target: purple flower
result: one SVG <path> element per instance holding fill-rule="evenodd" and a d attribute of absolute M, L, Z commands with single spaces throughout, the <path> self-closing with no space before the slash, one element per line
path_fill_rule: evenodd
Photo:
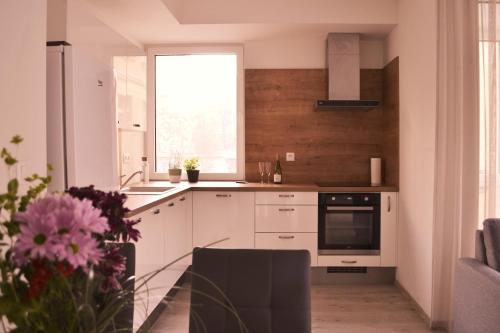
<path fill-rule="evenodd" d="M 140 237 L 140 232 L 134 227 L 140 221 L 125 219 L 125 216 L 130 210 L 124 206 L 127 196 L 124 194 L 117 192 L 105 192 L 96 190 L 92 184 L 91 186 L 78 188 L 76 187 L 72 187 L 67 191 L 71 196 L 82 200 L 86 199 L 92 201 L 93 206 L 100 209 L 102 212 L 102 216 L 107 218 L 110 229 L 104 234 L 104 239 L 110 241 L 121 241 L 126 242 L 133 240 L 137 242 Z"/>
<path fill-rule="evenodd" d="M 96 240 L 91 235 L 106 232 L 109 228 L 106 218 L 101 217 L 101 211 L 93 207 L 91 202 L 87 200 L 80 200 L 67 195 L 48 195 L 43 198 L 35 201 L 28 205 L 26 211 L 16 215 L 16 219 L 20 222 L 20 232 L 14 247 L 14 259 L 18 264 L 23 265 L 33 259 L 65 260 L 75 268 L 80 267 L 84 268 L 89 264 L 97 264 L 102 255 Z"/>
<path fill-rule="evenodd" d="M 107 244 L 103 257 L 97 269 L 105 278 L 102 287 L 102 291 L 116 290 L 121 289 L 121 285 L 118 279 L 122 276 L 125 269 L 126 258 L 119 254 L 119 250 L 116 244 Z"/>

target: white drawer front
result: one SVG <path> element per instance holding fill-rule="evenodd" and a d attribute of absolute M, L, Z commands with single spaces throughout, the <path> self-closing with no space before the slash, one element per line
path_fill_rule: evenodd
<path fill-rule="evenodd" d="M 285 205 L 257 205 L 255 209 L 256 227 L 256 232 L 317 232 L 318 222 L 317 218 L 318 214 L 317 206 Z"/>
<path fill-rule="evenodd" d="M 318 258 L 318 266 L 350 266 L 354 267 L 358 266 L 365 267 L 376 267 L 381 265 L 381 261 L 380 256 L 348 256 L 326 255 L 319 255 Z"/>
<path fill-rule="evenodd" d="M 258 249 L 278 249 L 299 250 L 304 249 L 310 251 L 311 261 L 311 266 L 317 266 L 317 233 L 255 233 L 255 247 Z"/>
<path fill-rule="evenodd" d="M 285 204 L 308 205 L 318 205 L 318 192 L 256 192 L 256 204 Z"/>

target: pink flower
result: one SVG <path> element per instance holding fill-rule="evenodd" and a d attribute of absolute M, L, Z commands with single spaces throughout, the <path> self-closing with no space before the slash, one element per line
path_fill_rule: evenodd
<path fill-rule="evenodd" d="M 101 234 L 109 229 L 107 219 L 101 216 L 102 212 L 92 206 L 91 202 L 87 200 L 82 201 L 67 195 L 48 195 L 29 204 L 25 212 L 16 214 L 16 218 L 21 224 L 17 242 L 14 246 L 14 260 L 22 266 L 30 260 L 45 258 L 51 260 L 65 260 L 75 268 L 80 267 L 84 268 L 89 264 L 97 264 L 102 255 L 97 242 L 91 234 Z"/>
<path fill-rule="evenodd" d="M 73 268 L 80 267 L 86 268 L 88 263 L 95 265 L 97 265 L 102 256 L 102 252 L 98 247 L 97 241 L 88 234 L 85 234 L 81 232 L 75 232 L 64 236 L 65 246 L 59 254 L 59 260 L 66 260 Z"/>

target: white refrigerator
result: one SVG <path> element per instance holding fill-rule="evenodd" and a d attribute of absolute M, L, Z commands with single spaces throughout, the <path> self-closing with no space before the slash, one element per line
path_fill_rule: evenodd
<path fill-rule="evenodd" d="M 52 173 L 53 181 L 49 187 L 49 191 L 63 191 L 72 186 L 83 186 L 94 185 L 98 188 L 105 189 L 118 185 L 115 97 L 115 81 L 113 72 L 112 63 L 106 64 L 82 50 L 64 43 L 47 46 L 47 161 L 55 168 Z"/>

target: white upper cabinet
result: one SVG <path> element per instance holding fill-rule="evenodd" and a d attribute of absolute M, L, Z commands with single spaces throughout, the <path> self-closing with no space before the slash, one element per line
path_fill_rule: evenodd
<path fill-rule="evenodd" d="M 398 204 L 398 197 L 396 192 L 382 192 L 381 195 L 381 263 L 380 265 L 384 267 L 392 267 L 397 265 L 397 244 Z"/>
<path fill-rule="evenodd" d="M 225 238 L 229 239 L 213 246 L 217 248 L 254 248 L 254 214 L 255 192 L 249 192 L 207 191 L 195 191 L 193 194 L 193 245 L 196 247 L 202 247 Z"/>
<path fill-rule="evenodd" d="M 114 57 L 114 66 L 116 78 L 116 103 L 118 124 L 118 128 L 133 130 L 146 131 L 147 107 L 146 77 L 147 73 L 146 56 L 121 56 L 119 57 Z"/>

